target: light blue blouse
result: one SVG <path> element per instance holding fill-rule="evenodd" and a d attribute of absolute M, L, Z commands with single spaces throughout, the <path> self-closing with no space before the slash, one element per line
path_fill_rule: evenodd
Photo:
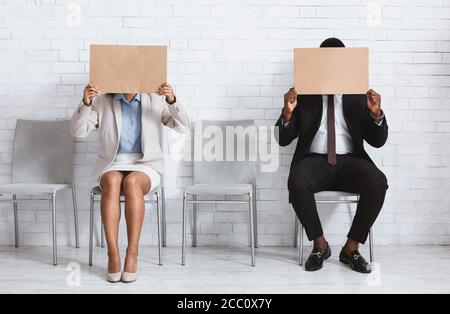
<path fill-rule="evenodd" d="M 130 102 L 128 102 L 123 94 L 116 94 L 115 99 L 121 102 L 122 123 L 120 140 L 118 153 L 125 154 L 138 153 L 142 153 L 141 140 L 142 122 L 141 118 L 142 114 L 141 105 L 141 94 L 137 94 L 134 99 Z"/>

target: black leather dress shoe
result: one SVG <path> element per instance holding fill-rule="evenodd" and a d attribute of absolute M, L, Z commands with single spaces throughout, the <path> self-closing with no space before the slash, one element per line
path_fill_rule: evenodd
<path fill-rule="evenodd" d="M 331 257 L 331 250 L 329 246 L 328 244 L 325 252 L 323 251 L 319 248 L 314 248 L 305 265 L 305 270 L 309 272 L 313 272 L 322 269 L 324 260 L 326 260 Z"/>
<path fill-rule="evenodd" d="M 341 254 L 340 252 L 339 260 L 343 263 L 350 266 L 353 271 L 361 273 L 368 274 L 372 272 L 372 269 L 370 264 L 366 262 L 366 261 L 360 253 L 356 250 L 354 251 L 349 255 L 342 249 Z"/>

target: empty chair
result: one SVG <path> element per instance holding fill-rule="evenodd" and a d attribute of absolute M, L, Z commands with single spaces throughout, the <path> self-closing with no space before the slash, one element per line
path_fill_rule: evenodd
<path fill-rule="evenodd" d="M 351 211 L 351 204 L 358 204 L 359 200 L 359 195 L 353 193 L 334 191 L 323 191 L 315 194 L 316 202 L 318 204 L 348 204 L 349 211 Z M 294 247 L 297 247 L 298 240 L 300 244 L 299 247 L 299 265 L 303 267 L 303 241 L 304 229 L 299 220 L 296 218 L 295 227 L 295 232 Z M 373 236 L 372 230 L 371 228 L 369 235 L 370 261 L 372 265 L 374 261 Z"/>
<path fill-rule="evenodd" d="M 76 248 L 79 248 L 79 239 L 76 194 L 73 178 L 72 160 L 73 156 L 73 141 L 70 131 L 70 120 L 49 121 L 17 120 L 12 159 L 12 180 L 11 184 L 0 185 L 0 194 L 12 195 L 12 199 L 0 201 L 2 203 L 12 203 L 14 208 L 15 242 L 15 246 L 19 248 L 19 220 L 18 203 L 46 203 L 50 204 L 52 212 L 53 258 L 53 265 L 57 266 L 56 196 L 57 192 L 66 189 L 72 189 L 73 210 L 75 229 Z M 36 196 L 41 198 L 27 199 L 23 196 Z"/>
<path fill-rule="evenodd" d="M 197 121 L 195 125 L 194 136 L 194 184 L 185 189 L 183 200 L 182 260 L 182 265 L 186 265 L 186 242 L 187 204 L 193 204 L 193 222 L 192 233 L 193 239 L 192 247 L 197 246 L 197 232 L 198 204 L 249 204 L 249 234 L 251 253 L 251 265 L 255 266 L 255 247 L 257 247 L 257 216 L 255 196 L 256 186 L 256 160 L 252 154 L 256 151 L 254 146 L 257 142 L 256 134 L 252 134 L 252 130 L 256 132 L 253 121 Z M 240 136 L 235 136 L 234 131 L 240 132 Z M 247 135 L 244 131 L 250 131 Z M 203 139 L 204 135 L 209 139 Z M 212 199 L 215 197 L 223 199 Z M 216 147 L 210 150 L 212 146 Z"/>

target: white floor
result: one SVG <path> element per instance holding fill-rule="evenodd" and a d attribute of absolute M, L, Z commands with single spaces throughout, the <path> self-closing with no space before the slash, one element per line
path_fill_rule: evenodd
<path fill-rule="evenodd" d="M 165 263 L 162 267 L 157 265 L 157 248 L 142 247 L 141 252 L 139 281 L 133 284 L 110 284 L 104 281 L 106 256 L 106 249 L 95 248 L 95 267 L 89 268 L 87 264 L 87 249 L 59 248 L 59 266 L 55 267 L 51 266 L 51 247 L 26 247 L 18 249 L 10 247 L 0 247 L 0 293 L 243 293 L 248 294 L 277 293 L 450 293 L 450 247 L 402 247 L 398 248 L 376 247 L 377 267 L 371 276 L 354 273 L 338 262 L 339 248 L 334 248 L 332 257 L 324 266 L 324 270 L 314 273 L 307 273 L 297 265 L 297 251 L 293 248 L 257 248 L 257 264 L 255 268 L 249 267 L 250 259 L 248 248 L 189 248 L 186 268 L 180 265 L 180 248 L 168 248 L 164 249 Z M 79 266 L 80 272 L 66 269 L 69 263 L 74 263 L 75 269 Z"/>

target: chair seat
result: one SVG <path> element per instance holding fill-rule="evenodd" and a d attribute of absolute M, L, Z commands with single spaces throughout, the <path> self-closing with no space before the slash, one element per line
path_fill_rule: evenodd
<path fill-rule="evenodd" d="M 197 195 L 241 195 L 246 194 L 253 193 L 253 186 L 250 184 L 197 184 L 186 188 L 186 194 Z"/>
<path fill-rule="evenodd" d="M 10 184 L 0 185 L 0 194 L 24 194 L 28 195 L 45 194 L 53 194 L 61 190 L 65 189 L 70 188 L 70 185 L 60 184 L 35 184 L 22 183 L 18 184 Z"/>
<path fill-rule="evenodd" d="M 332 198 L 351 197 L 357 197 L 360 195 L 353 193 L 337 191 L 324 191 L 315 194 L 316 198 Z"/>

